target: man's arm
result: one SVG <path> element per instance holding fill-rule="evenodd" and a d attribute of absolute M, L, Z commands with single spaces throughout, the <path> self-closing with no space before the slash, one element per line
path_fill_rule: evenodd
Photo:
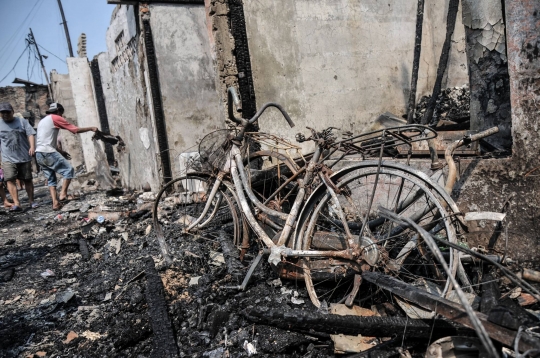
<path fill-rule="evenodd" d="M 29 154 L 30 156 L 34 156 L 35 154 L 35 136 L 33 135 L 29 135 L 28 138 L 30 145 Z"/>
<path fill-rule="evenodd" d="M 94 132 L 98 131 L 98 128 L 96 127 L 85 127 L 83 128 L 77 128 L 76 133 L 80 134 L 81 133 L 89 132 L 90 131 Z"/>

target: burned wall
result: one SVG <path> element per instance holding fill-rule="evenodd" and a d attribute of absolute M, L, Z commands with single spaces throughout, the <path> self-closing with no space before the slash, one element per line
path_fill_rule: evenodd
<path fill-rule="evenodd" d="M 135 13 L 135 7 L 128 5 L 119 5 L 113 12 L 110 25 L 107 31 L 107 53 L 101 53 L 98 57 L 103 92 L 106 104 L 110 130 L 112 134 L 121 136 L 126 146 L 116 146 L 115 154 L 121 174 L 122 183 L 124 187 L 139 189 L 148 186 L 153 190 L 158 190 L 160 185 L 160 176 L 158 166 L 159 161 L 150 101 L 147 85 L 143 39 L 137 31 L 138 14 Z"/>
<path fill-rule="evenodd" d="M 478 160 L 471 163 L 462 163 L 462 179 L 455 193 L 462 211 L 478 210 L 493 211 L 501 211 L 506 203 L 507 217 L 502 233 L 497 234 L 492 224 L 484 222 L 474 224 L 473 231 L 478 231 L 471 239 L 473 244 L 477 243 L 486 246 L 499 235 L 497 249 L 501 254 L 507 247 L 507 255 L 522 262 L 527 262 L 534 268 L 539 269 L 540 221 L 540 195 L 539 191 L 540 185 L 540 133 L 538 118 L 540 98 L 540 53 L 538 49 L 540 28 L 540 3 L 535 0 L 505 0 L 505 7 L 507 30 L 507 52 L 510 83 L 513 147 L 512 157 L 507 159 Z M 506 244 L 504 228 L 508 227 L 508 243 Z"/>
<path fill-rule="evenodd" d="M 359 132 L 381 113 L 388 111 L 401 115 L 405 113 L 409 93 L 416 21 L 416 2 L 406 2 L 395 0 L 382 3 L 378 1 L 350 1 L 302 0 L 293 2 L 281 0 L 272 0 L 261 2 L 243 2 L 256 99 L 259 106 L 268 101 L 280 102 L 290 113 L 298 128 L 302 129 L 308 126 L 319 128 L 338 125 L 344 129 Z M 442 45 L 444 41 L 448 0 L 442 3 L 432 0 L 426 2 L 421 61 L 418 88 L 418 96 L 429 94 L 433 87 Z M 447 76 L 442 87 L 451 87 L 468 83 L 463 25 L 459 19 L 454 34 Z M 287 129 L 283 120 L 277 116 L 267 115 L 260 120 L 261 130 L 284 134 L 292 140 L 295 134 Z"/>
<path fill-rule="evenodd" d="M 510 87 L 506 54 L 505 25 L 501 0 L 476 1 L 472 0 L 463 0 L 463 21 L 466 30 L 467 44 L 467 54 L 469 70 L 471 100 L 470 104 L 471 130 L 483 130 L 497 125 L 500 130 L 498 134 L 486 139 L 491 144 L 510 150 L 512 145 L 511 130 Z"/>

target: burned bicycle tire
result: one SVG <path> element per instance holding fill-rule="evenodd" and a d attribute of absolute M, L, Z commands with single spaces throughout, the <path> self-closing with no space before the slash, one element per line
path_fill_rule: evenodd
<path fill-rule="evenodd" d="M 175 227 L 181 232 L 196 218 L 203 212 L 209 192 L 212 188 L 216 180 L 216 176 L 206 173 L 188 173 L 186 175 L 173 180 L 163 187 L 157 195 L 154 202 L 153 213 L 154 225 L 158 234 L 162 231 L 158 216 L 158 206 L 165 198 L 165 194 L 169 192 L 168 196 L 173 203 L 173 217 Z M 219 228 L 224 228 L 231 232 L 236 243 L 241 237 L 244 227 L 242 223 L 242 218 L 239 211 L 235 194 L 230 189 L 227 185 L 227 183 L 223 183 L 218 192 L 210 209 L 200 224 L 196 232 L 199 236 L 217 236 L 217 232 Z"/>
<path fill-rule="evenodd" d="M 427 175 L 400 164 L 383 162 L 379 169 L 379 161 L 367 161 L 337 173 L 333 178 L 340 192 L 337 196 L 347 218 L 347 225 L 352 235 L 366 248 L 363 253 L 363 263 L 369 263 L 369 270 L 380 270 L 409 282 L 421 279 L 438 283 L 439 286 L 445 286 L 448 279 L 443 274 L 427 248 L 423 246 L 416 232 L 409 228 L 402 228 L 386 220 L 381 220 L 377 213 L 378 206 L 382 206 L 411 217 L 416 216 L 415 221 L 451 242 L 457 241 L 455 217 L 448 214 L 457 212 L 456 205 L 444 190 L 431 181 Z M 334 213 L 335 209 L 325 187 L 320 187 L 309 199 L 298 223 L 296 242 L 297 249 L 308 250 L 346 250 L 345 231 L 343 225 Z M 359 263 L 334 260 L 334 265 L 318 264 L 322 259 L 304 259 L 304 276 L 310 297 L 315 305 L 322 300 L 339 302 L 341 297 L 334 297 L 341 290 L 347 295 L 353 274 L 363 269 Z M 450 265 L 456 272 L 458 262 L 454 258 L 454 250 L 449 249 Z M 367 217 L 367 222 L 364 228 L 364 234 L 359 234 Z M 372 195 L 375 199 L 369 206 Z"/>

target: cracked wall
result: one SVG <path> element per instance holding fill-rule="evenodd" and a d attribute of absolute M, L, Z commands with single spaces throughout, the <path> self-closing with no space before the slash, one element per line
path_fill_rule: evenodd
<path fill-rule="evenodd" d="M 471 130 L 481 130 L 499 125 L 500 133 L 485 140 L 498 147 L 510 150 L 512 144 L 511 129 L 512 125 L 510 103 L 510 87 L 506 54 L 505 27 L 501 0 L 487 0 L 483 1 L 463 0 L 463 23 L 465 27 L 467 42 L 467 53 L 469 72 L 469 79 L 471 94 L 470 112 L 471 116 Z"/>

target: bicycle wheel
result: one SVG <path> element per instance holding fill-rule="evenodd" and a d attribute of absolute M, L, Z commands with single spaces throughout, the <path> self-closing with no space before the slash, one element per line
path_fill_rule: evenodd
<path fill-rule="evenodd" d="M 232 233 L 235 244 L 240 241 L 243 229 L 242 218 L 239 212 L 236 196 L 230 189 L 227 182 L 223 182 L 213 199 L 205 215 L 201 217 L 216 179 L 213 175 L 202 173 L 189 173 L 184 176 L 173 180 L 160 190 L 154 202 L 153 212 L 154 226 L 158 234 L 164 235 L 159 220 L 158 209 L 160 205 L 169 210 L 170 214 L 168 218 L 172 225 L 171 229 L 179 233 L 182 238 L 188 235 L 196 235 L 207 238 L 213 238 L 217 237 L 219 230 L 223 229 Z M 185 230 L 198 219 L 199 223 L 187 232 Z"/>
<path fill-rule="evenodd" d="M 448 195 L 424 174 L 396 163 L 383 163 L 379 169 L 377 161 L 371 161 L 346 169 L 332 178 L 340 189 L 337 198 L 347 222 L 347 227 L 355 241 L 363 247 L 362 260 L 358 262 L 350 262 L 320 258 L 304 259 L 304 276 L 310 297 L 313 303 L 318 306 L 323 299 L 329 303 L 342 301 L 352 286 L 352 277 L 363 270 L 379 270 L 407 282 L 430 282 L 441 288 L 441 292 L 446 293 L 449 287 L 448 279 L 414 229 L 400 226 L 379 216 L 377 209 L 381 206 L 410 218 L 429 231 L 451 242 L 456 242 L 456 224 L 453 216 L 448 213 L 457 208 Z M 345 226 L 340 218 L 339 209 L 325 187 L 320 187 L 309 200 L 299 220 L 297 232 L 296 248 L 307 250 L 342 250 L 347 249 Z M 457 264 L 453 250 L 446 250 L 449 262 L 455 275 Z"/>

